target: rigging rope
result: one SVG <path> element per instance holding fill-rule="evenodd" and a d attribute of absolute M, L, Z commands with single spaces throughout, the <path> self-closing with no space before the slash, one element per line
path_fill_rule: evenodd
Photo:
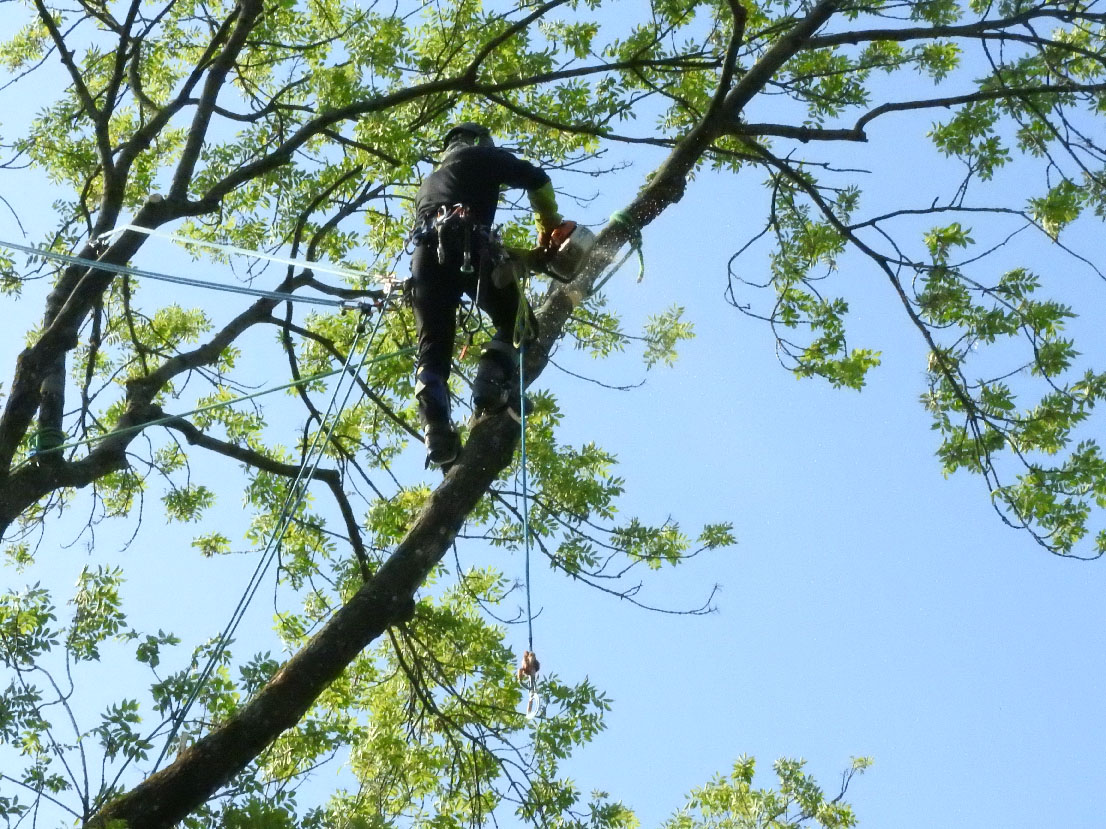
<path fill-rule="evenodd" d="M 520 435 L 520 458 L 523 504 L 524 567 L 529 651 L 534 652 L 533 635 L 533 623 L 530 567 L 531 549 L 528 505 L 529 501 L 526 436 L 526 406 L 524 364 L 525 344 L 519 347 L 519 387 L 520 401 L 519 405 Z"/>
<path fill-rule="evenodd" d="M 354 301 L 333 299 L 266 290 L 177 276 L 130 266 L 123 266 L 92 259 L 60 253 L 38 247 L 0 240 L 0 247 L 22 252 L 34 257 L 39 257 L 65 264 L 74 265 L 116 274 L 150 279 L 188 286 L 290 302 L 295 302 L 335 308 L 358 309 L 360 302 Z"/>
<path fill-rule="evenodd" d="M 119 226 L 101 235 L 98 240 L 107 240 L 116 235 L 129 231 L 176 242 L 180 244 L 206 248 L 230 254 L 242 255 L 291 266 L 300 266 L 317 273 L 326 273 L 358 279 L 373 275 L 360 271 L 320 263 L 316 261 L 290 257 L 281 257 L 259 251 L 228 244 L 195 239 L 177 234 L 167 233 L 151 228 L 128 224 Z M 388 284 L 393 278 L 388 274 L 376 274 L 375 279 Z"/>
<path fill-rule="evenodd" d="M 310 446 L 306 452 L 298 473 L 287 493 L 280 509 L 276 526 L 265 548 L 252 576 L 227 625 L 219 636 L 215 647 L 186 702 L 173 718 L 173 725 L 152 770 L 156 771 L 164 759 L 188 712 L 213 674 L 215 667 L 260 587 L 265 574 L 279 553 L 284 536 L 306 494 L 307 486 L 300 484 L 313 477 L 321 458 L 321 451 L 314 460 L 308 473 L 308 466 L 320 442 L 319 438 L 335 404 L 364 331 L 363 320 L 359 324 L 344 365 L 340 371 L 344 375 L 336 386 Z M 355 379 L 348 386 L 344 397 L 326 431 L 324 445 L 331 441 L 341 413 L 347 405 L 358 377 L 365 366 L 369 364 L 368 356 L 394 291 L 394 286 L 380 307 L 376 324 L 366 343 L 362 358 L 355 371 L 349 375 Z"/>
<path fill-rule="evenodd" d="M 544 708 L 543 701 L 538 691 L 537 677 L 540 667 L 534 649 L 531 573 L 531 554 L 532 550 L 529 511 L 530 495 L 529 491 L 526 434 L 527 412 L 526 408 L 525 357 L 525 342 L 519 348 L 519 406 L 521 482 L 523 506 L 524 576 L 526 600 L 527 632 L 528 647 L 524 655 L 519 674 L 520 679 L 525 674 L 528 678 L 528 696 L 525 716 L 528 721 L 542 715 Z"/>

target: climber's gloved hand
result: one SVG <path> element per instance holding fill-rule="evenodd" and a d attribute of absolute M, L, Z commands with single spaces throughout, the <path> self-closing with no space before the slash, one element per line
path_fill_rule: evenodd
<path fill-rule="evenodd" d="M 553 231 L 563 222 L 562 217 L 558 214 L 547 215 L 539 213 L 536 217 L 536 224 L 538 232 L 538 248 L 547 249 Z"/>
<path fill-rule="evenodd" d="M 552 252 L 558 250 L 568 239 L 575 230 L 577 226 L 577 222 L 570 220 L 564 220 L 547 232 L 543 232 L 539 234 L 539 246 Z"/>

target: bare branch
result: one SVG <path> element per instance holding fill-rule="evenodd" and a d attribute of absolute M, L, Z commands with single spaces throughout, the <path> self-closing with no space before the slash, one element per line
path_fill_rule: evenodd
<path fill-rule="evenodd" d="M 367 581 L 370 575 L 370 569 L 360 529 L 352 508 L 343 488 L 342 476 L 338 470 L 313 468 L 307 471 L 300 464 L 283 463 L 253 449 L 224 441 L 206 434 L 185 418 L 173 418 L 162 425 L 180 432 L 189 443 L 243 463 L 259 470 L 294 480 L 306 472 L 309 478 L 322 481 L 328 486 L 338 506 L 347 529 L 348 539 L 361 568 L 363 579 Z M 151 407 L 151 414 L 157 419 L 160 411 L 157 407 Z M 164 412 L 159 415 L 164 418 Z"/>
<path fill-rule="evenodd" d="M 1048 19 L 1063 23 L 1086 22 L 1101 23 L 1106 22 L 1106 15 L 1097 13 L 1081 12 L 1058 8 L 1038 7 L 1008 17 L 992 20 L 982 20 L 975 23 L 958 25 L 938 25 L 902 28 L 874 29 L 825 34 L 809 38 L 803 49 L 814 49 L 876 41 L 880 42 L 964 38 L 978 39 L 997 32 L 999 37 L 1034 43 L 1042 43 L 1040 38 L 1021 36 L 1005 31 L 1025 24 L 1033 20 Z"/>

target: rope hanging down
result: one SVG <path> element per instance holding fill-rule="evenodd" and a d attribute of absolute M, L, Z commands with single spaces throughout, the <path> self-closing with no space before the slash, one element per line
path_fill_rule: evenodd
<path fill-rule="evenodd" d="M 519 401 L 520 437 L 520 460 L 523 500 L 523 518 L 524 564 L 528 637 L 528 648 L 532 653 L 534 649 L 533 634 L 533 621 L 531 591 L 530 564 L 531 551 L 529 519 L 529 498 L 526 435 L 526 404 L 524 370 L 525 345 L 519 348 Z"/>
<path fill-rule="evenodd" d="M 358 376 L 369 361 L 368 356 L 394 292 L 394 286 L 380 307 L 376 323 L 368 339 L 360 362 L 352 373 L 349 368 L 364 332 L 363 321 L 359 324 L 344 365 L 340 371 L 343 376 L 336 386 L 313 439 L 305 454 L 298 473 L 287 493 L 279 511 L 276 526 L 266 545 L 256 568 L 228 623 L 218 638 L 212 653 L 184 705 L 172 719 L 173 724 L 153 768 L 155 772 L 164 759 L 186 716 L 213 674 L 217 664 L 260 587 L 265 574 L 279 553 L 284 536 L 307 492 L 306 481 L 312 479 L 323 454 L 315 455 L 317 448 L 330 442 L 342 412 L 347 406 Z M 347 386 L 345 395 L 335 411 L 335 403 L 347 375 L 354 378 Z M 326 424 L 326 437 L 319 441 Z"/>
<path fill-rule="evenodd" d="M 529 491 L 526 434 L 526 420 L 525 346 L 534 332 L 531 314 L 522 282 L 517 274 L 513 275 L 520 299 L 513 332 L 513 343 L 518 350 L 520 447 L 521 482 L 523 505 L 524 579 L 525 585 L 528 646 L 517 674 L 519 681 L 528 680 L 529 694 L 526 710 L 527 720 L 540 716 L 544 706 L 537 687 L 537 678 L 540 666 L 534 651 L 531 569 L 531 534 L 529 522 Z M 638 256 L 639 270 L 637 281 L 642 282 L 645 272 L 641 229 L 626 211 L 616 211 L 610 218 L 610 223 L 623 226 L 630 234 L 630 250 L 603 276 L 594 284 L 591 293 L 597 293 L 635 252 Z"/>
<path fill-rule="evenodd" d="M 523 505 L 524 577 L 526 600 L 527 632 L 528 647 L 524 654 L 522 663 L 517 675 L 521 682 L 524 676 L 528 679 L 528 696 L 526 714 L 528 720 L 539 716 L 544 707 L 537 686 L 537 677 L 540 666 L 534 651 L 533 620 L 531 580 L 531 535 L 529 521 L 529 496 L 526 432 L 527 413 L 526 408 L 525 359 L 525 343 L 518 346 L 519 358 L 518 372 L 519 378 L 520 464 Z"/>

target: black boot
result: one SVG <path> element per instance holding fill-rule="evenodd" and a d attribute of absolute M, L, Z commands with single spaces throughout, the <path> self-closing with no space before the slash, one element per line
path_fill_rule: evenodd
<path fill-rule="evenodd" d="M 455 461 L 460 451 L 460 439 L 450 419 L 450 406 L 447 387 L 443 378 L 425 369 L 418 372 L 415 393 L 418 404 L 420 420 L 424 430 L 424 440 L 427 451 L 426 460 L 426 467 L 447 467 Z"/>
<path fill-rule="evenodd" d="M 473 383 L 473 404 L 477 414 L 493 413 L 501 410 L 518 397 L 518 391 L 514 386 L 517 380 L 515 363 L 518 352 L 513 346 L 499 339 L 494 339 L 485 344 Z"/>
<path fill-rule="evenodd" d="M 431 421 L 425 425 L 425 444 L 427 451 L 425 464 L 427 468 L 432 467 L 440 467 L 448 469 L 456 460 L 460 451 L 460 437 L 449 420 L 445 421 Z"/>

